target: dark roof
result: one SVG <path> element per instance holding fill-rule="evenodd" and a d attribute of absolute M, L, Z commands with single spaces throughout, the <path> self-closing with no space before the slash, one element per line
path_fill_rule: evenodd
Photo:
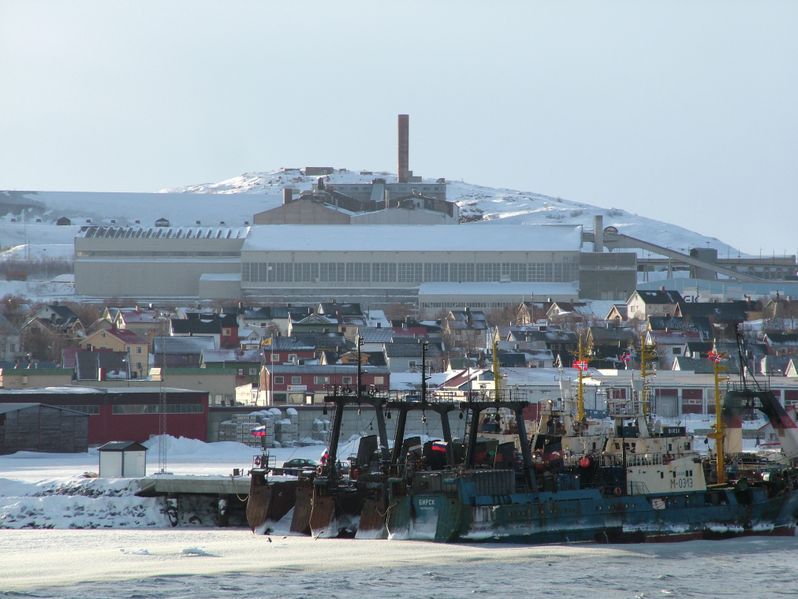
<path fill-rule="evenodd" d="M 57 406 L 36 402 L 12 402 L 8 403 L 0 403 L 0 414 L 6 414 L 12 412 L 41 406 L 68 412 L 75 415 L 80 415 L 88 417 L 87 413 L 61 406 Z"/>
<path fill-rule="evenodd" d="M 132 441 L 110 441 L 98 448 L 98 451 L 110 451 L 114 452 L 131 451 L 146 451 L 149 449 L 140 443 Z"/>
<path fill-rule="evenodd" d="M 636 333 L 630 329 L 617 327 L 591 327 L 590 329 L 592 338 L 595 344 L 604 344 L 606 343 L 613 344 L 634 342 L 637 338 Z"/>
<path fill-rule="evenodd" d="M 658 331 L 670 330 L 673 331 L 680 331 L 685 329 L 686 325 L 685 319 L 683 318 L 671 316 L 648 316 L 648 323 L 651 330 Z"/>
<path fill-rule="evenodd" d="M 320 375 L 331 374 L 357 374 L 357 364 L 345 365 L 338 364 L 332 365 L 326 365 L 314 364 L 310 365 L 304 364 L 295 365 L 291 364 L 273 364 L 264 366 L 276 375 L 287 374 L 316 374 Z M 362 369 L 364 373 L 375 374 L 389 374 L 389 371 L 383 367 L 377 367 L 369 365 L 364 365 Z"/>
<path fill-rule="evenodd" d="M 173 334 L 178 335 L 215 335 L 221 333 L 221 322 L 217 315 L 196 315 L 190 315 L 185 319 L 180 319 L 174 318 L 170 319 L 170 324 Z"/>
<path fill-rule="evenodd" d="M 709 302 L 700 303 L 684 302 L 680 304 L 680 309 L 682 316 L 689 317 L 699 317 L 710 318 L 716 322 L 740 322 L 745 321 L 747 316 L 746 312 L 752 309 L 747 301 L 733 301 L 731 302 Z"/>
<path fill-rule="evenodd" d="M 419 343 L 387 343 L 385 346 L 386 353 L 389 358 L 394 357 L 407 357 L 409 358 L 413 357 L 422 358 L 422 345 Z"/>
<path fill-rule="evenodd" d="M 527 363 L 526 356 L 524 353 L 514 352 L 502 352 L 501 350 L 498 354 L 499 364 L 502 367 L 525 367 Z"/>
<path fill-rule="evenodd" d="M 317 311 L 318 314 L 341 316 L 361 316 L 363 315 L 361 307 L 359 303 L 340 303 L 326 302 L 318 304 Z"/>
<path fill-rule="evenodd" d="M 263 346 L 266 352 L 273 351 L 314 351 L 316 346 L 310 339 L 300 339 L 293 337 L 279 336 L 273 338 L 272 345 Z"/>
<path fill-rule="evenodd" d="M 644 290 L 637 290 L 637 293 L 646 304 L 676 304 L 683 302 L 683 298 L 678 291 L 668 290 L 658 290 L 654 291 Z"/>
<path fill-rule="evenodd" d="M 117 372 L 125 375 L 118 378 L 127 378 L 128 374 L 127 353 L 125 352 L 80 350 L 75 355 L 75 365 L 76 375 L 78 380 L 99 380 L 100 376 L 100 369 L 106 373 Z"/>
<path fill-rule="evenodd" d="M 313 345 L 316 349 L 325 351 L 332 350 L 341 352 L 350 348 L 354 345 L 346 339 L 342 333 L 319 333 L 315 332 L 305 333 L 295 333 L 291 336 L 299 343 L 305 345 Z"/>
<path fill-rule="evenodd" d="M 200 336 L 186 336 L 170 337 L 158 336 L 153 339 L 153 356 L 156 357 L 163 354 L 194 354 L 198 356 L 205 349 L 214 349 L 216 345 L 214 338 L 209 336 L 198 335 Z"/>

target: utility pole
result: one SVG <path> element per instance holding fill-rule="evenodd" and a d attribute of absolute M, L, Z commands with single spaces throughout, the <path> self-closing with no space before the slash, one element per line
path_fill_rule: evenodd
<path fill-rule="evenodd" d="M 427 376 L 426 369 L 426 356 L 428 345 L 428 341 L 424 340 L 422 343 L 422 394 L 421 399 L 424 404 L 427 400 L 427 381 L 430 377 Z"/>

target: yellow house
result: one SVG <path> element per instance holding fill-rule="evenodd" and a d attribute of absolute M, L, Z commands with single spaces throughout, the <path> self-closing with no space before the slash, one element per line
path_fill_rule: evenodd
<path fill-rule="evenodd" d="M 112 328 L 107 330 L 99 330 L 85 338 L 80 344 L 83 349 L 96 350 L 108 350 L 127 353 L 129 368 L 131 378 L 144 378 L 148 377 L 149 355 L 149 347 L 147 341 L 130 330 Z"/>

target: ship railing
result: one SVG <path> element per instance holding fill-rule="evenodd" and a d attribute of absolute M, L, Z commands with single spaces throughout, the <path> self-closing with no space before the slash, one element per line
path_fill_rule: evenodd
<path fill-rule="evenodd" d="M 616 467 L 633 467 L 657 465 L 667 465 L 673 458 L 670 454 L 650 453 L 642 454 L 638 454 L 627 452 L 625 456 L 621 454 L 605 454 L 599 457 L 601 466 Z"/>

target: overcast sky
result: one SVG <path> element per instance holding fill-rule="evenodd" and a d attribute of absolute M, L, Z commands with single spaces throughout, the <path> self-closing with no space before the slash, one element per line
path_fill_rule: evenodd
<path fill-rule="evenodd" d="M 154 0 L 0 0 L 0 189 L 143 191 L 220 180 L 246 172 L 290 166 L 320 165 L 396 172 L 396 113 L 411 114 L 410 165 L 416 174 L 544 193 L 609 208 L 618 207 L 715 236 L 749 253 L 798 252 L 798 115 L 798 2 L 752 1 L 493 1 L 259 0 L 255 2 Z"/>

